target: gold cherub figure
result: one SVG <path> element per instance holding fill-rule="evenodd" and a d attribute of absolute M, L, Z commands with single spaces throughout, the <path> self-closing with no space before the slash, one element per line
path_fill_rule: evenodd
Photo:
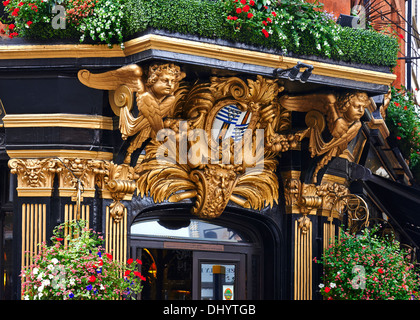
<path fill-rule="evenodd" d="M 124 163 L 130 163 L 131 159 L 131 154 L 137 149 L 149 138 L 155 138 L 158 131 L 164 128 L 164 119 L 173 115 L 175 100 L 174 92 L 178 87 L 180 82 L 186 75 L 181 71 L 180 67 L 173 64 L 155 64 L 150 66 L 147 73 L 147 79 L 143 79 L 144 72 L 140 66 L 133 64 L 114 70 L 98 74 L 93 74 L 86 70 L 80 70 L 78 76 L 80 81 L 87 86 L 98 89 L 110 90 L 110 104 L 115 114 L 119 116 L 119 129 L 124 140 L 131 136 L 135 136 L 129 145 Z M 133 94 L 135 93 L 136 97 L 136 102 L 138 114 L 136 118 L 132 113 Z"/>

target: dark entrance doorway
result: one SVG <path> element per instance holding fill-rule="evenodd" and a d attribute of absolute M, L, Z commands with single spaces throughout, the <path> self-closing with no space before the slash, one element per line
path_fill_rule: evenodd
<path fill-rule="evenodd" d="M 144 300 L 227 300 L 260 299 L 263 283 L 261 274 L 263 251 L 257 238 L 243 230 L 237 229 L 210 221 L 195 219 L 156 219 L 140 219 L 133 223 L 130 230 L 131 256 L 142 260 L 142 274 L 147 278 L 140 298 Z"/>

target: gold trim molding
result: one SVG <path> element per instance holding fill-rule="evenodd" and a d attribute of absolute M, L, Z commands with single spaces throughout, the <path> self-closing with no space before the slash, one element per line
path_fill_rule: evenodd
<path fill-rule="evenodd" d="M 279 68 L 286 69 L 295 66 L 298 61 L 312 64 L 314 67 L 313 74 L 365 82 L 383 85 L 390 85 L 397 77 L 393 74 L 361 69 L 314 61 L 304 60 L 272 54 L 249 50 L 235 48 L 196 41 L 181 39 L 158 35 L 148 34 L 128 41 L 124 43 L 125 50 L 121 50 L 119 46 L 115 46 L 109 49 L 107 45 L 88 45 L 84 44 L 74 45 L 65 44 L 59 45 L 44 45 L 0 46 L 0 59 L 18 59 L 69 58 L 106 57 L 110 58 L 119 57 L 125 57 L 148 50 L 161 50 L 210 58 L 217 58 L 218 60 L 231 61 L 274 68 Z"/>
<path fill-rule="evenodd" d="M 57 113 L 53 114 L 7 114 L 3 119 L 5 129 L 6 128 L 40 127 L 61 127 L 84 128 L 94 129 L 113 130 L 113 121 L 112 117 L 109 117 L 97 115 L 84 115 L 72 114 Z"/>
<path fill-rule="evenodd" d="M 54 157 L 63 158 L 71 158 L 92 159 L 113 160 L 113 153 L 109 152 L 83 150 L 53 149 L 40 149 L 28 150 L 23 149 L 21 150 L 7 150 L 7 154 L 8 154 L 10 158 L 56 158 Z"/>

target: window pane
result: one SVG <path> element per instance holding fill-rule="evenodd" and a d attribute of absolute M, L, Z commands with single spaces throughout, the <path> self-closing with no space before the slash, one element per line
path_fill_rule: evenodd
<path fill-rule="evenodd" d="M 232 264 L 225 264 L 205 263 L 201 263 L 201 300 L 234 300 L 235 277 L 236 265 Z M 216 279 L 217 276 L 220 279 Z"/>
<path fill-rule="evenodd" d="M 155 220 L 153 220 L 134 222 L 131 228 L 131 234 L 136 235 L 172 238 L 188 239 L 214 241 L 239 242 L 248 242 L 243 234 L 229 228 L 206 222 L 206 221 L 192 219 L 189 223 L 184 221 L 183 226 L 180 222 L 171 225 L 166 221 Z"/>

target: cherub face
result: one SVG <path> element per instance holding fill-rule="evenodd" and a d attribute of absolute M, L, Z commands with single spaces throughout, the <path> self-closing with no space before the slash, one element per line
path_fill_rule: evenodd
<path fill-rule="evenodd" d="M 350 122 L 353 122 L 358 120 L 364 115 L 366 104 L 365 102 L 353 97 L 350 102 L 347 110 L 343 115 L 346 120 Z"/>
<path fill-rule="evenodd" d="M 152 89 L 152 90 L 155 95 L 159 99 L 172 93 L 175 86 L 175 76 L 170 74 L 166 72 L 163 72 L 159 77 L 157 81 L 153 84 Z"/>

